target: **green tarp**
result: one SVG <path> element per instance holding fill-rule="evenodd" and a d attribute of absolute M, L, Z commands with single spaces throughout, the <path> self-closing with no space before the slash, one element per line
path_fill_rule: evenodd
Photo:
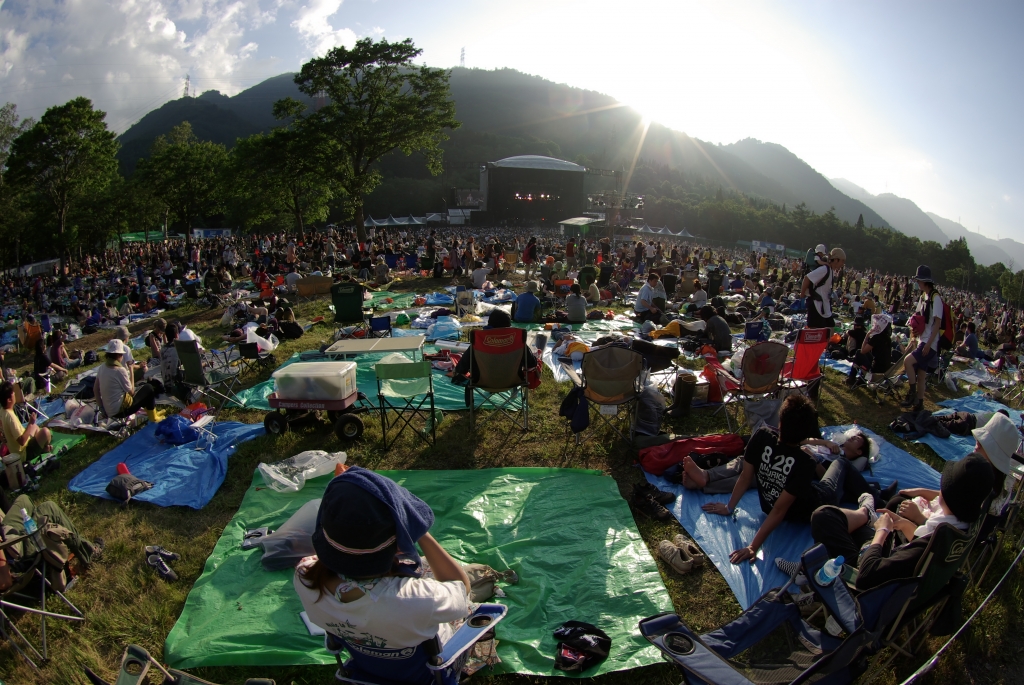
<path fill-rule="evenodd" d="M 51 453 L 55 454 L 59 453 L 62 447 L 69 450 L 79 443 L 85 440 L 85 435 L 61 433 L 55 431 L 51 431 Z M 41 455 L 32 461 L 36 462 L 40 461 L 44 455 Z"/>
<path fill-rule="evenodd" d="M 500 570 L 513 568 L 521 578 L 517 586 L 502 585 L 507 597 L 495 600 L 510 606 L 507 618 L 496 628 L 501 672 L 563 675 L 553 669 L 555 646 L 552 631 L 566 620 L 582 620 L 599 626 L 613 639 L 610 657 L 585 676 L 659 663 L 660 654 L 641 637 L 636 626 L 641 618 L 673 608 L 657 568 L 613 479 L 596 471 L 569 469 L 511 468 L 479 470 L 383 472 L 429 503 L 437 517 L 431 533 L 458 561 L 486 563 Z M 278 493 L 265 487 L 257 472 L 237 512 L 223 532 L 166 641 L 164 658 L 173 667 L 332 664 L 335 659 L 323 649 L 323 637 L 310 637 L 299 615 L 302 608 L 292 586 L 293 571 L 267 572 L 260 566 L 260 550 L 241 551 L 240 546 L 245 529 L 266 526 L 277 528 L 306 501 L 320 497 L 331 476 L 311 480 L 299 493 Z"/>
<path fill-rule="evenodd" d="M 465 394 L 465 387 L 452 384 L 451 378 L 436 369 L 433 373 L 433 383 L 435 408 L 447 411 L 466 411 Z M 373 365 L 387 355 L 381 353 L 359 355 L 357 359 L 357 388 L 367 396 L 372 406 L 377 406 L 377 383 Z M 237 402 L 228 402 L 227 407 L 239 407 L 256 410 L 271 410 L 266 398 L 273 392 L 274 384 L 273 380 L 268 380 L 236 393 Z M 297 353 L 284 363 L 282 367 L 289 364 L 299 362 Z M 426 353 L 436 352 L 436 346 L 428 345 L 423 348 Z M 490 402 L 485 402 L 484 407 L 491 407 Z M 477 403 L 481 401 L 478 396 Z"/>
<path fill-rule="evenodd" d="M 406 309 L 414 306 L 414 301 L 416 297 L 416 293 L 394 293 L 386 291 L 371 292 L 372 298 L 369 302 L 376 312 L 380 312 L 395 309 Z M 392 299 L 392 302 L 385 302 L 388 298 Z"/>

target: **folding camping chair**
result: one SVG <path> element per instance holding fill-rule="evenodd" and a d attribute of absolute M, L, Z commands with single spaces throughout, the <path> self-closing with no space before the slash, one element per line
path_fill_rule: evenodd
<path fill-rule="evenodd" d="M 423 431 L 413 430 L 425 441 L 434 446 L 436 439 L 436 422 L 431 361 L 411 361 L 402 354 L 390 354 L 373 366 L 377 381 L 383 450 L 388 450 L 397 440 L 406 427 L 412 428 L 412 422 L 417 416 L 424 419 Z M 401 404 L 391 400 L 401 400 Z M 389 417 L 393 412 L 394 418 Z"/>
<path fill-rule="evenodd" d="M 336 657 L 339 668 L 335 676 L 337 680 L 358 685 L 380 685 L 401 682 L 422 683 L 432 677 L 436 685 L 458 685 L 462 669 L 469 651 L 475 644 L 487 635 L 493 635 L 493 628 L 507 615 L 508 607 L 498 604 L 480 604 L 443 646 L 436 635 L 417 646 L 414 650 L 404 650 L 397 656 L 362 646 L 354 646 L 329 632 L 325 636 L 325 648 Z M 342 647 L 348 652 L 351 658 L 343 663 L 341 659 Z"/>
<path fill-rule="evenodd" d="M 589 351 L 583 355 L 579 374 L 571 364 L 562 364 L 575 386 L 582 388 L 583 395 L 587 402 L 591 426 L 597 416 L 606 427 L 610 428 L 623 440 L 632 443 L 635 432 L 637 409 L 647 367 L 644 357 L 638 350 L 613 345 Z M 576 433 L 576 445 L 582 444 L 583 433 Z M 620 429 L 620 425 L 626 426 L 626 434 Z"/>
<path fill-rule="evenodd" d="M 899 607 L 899 614 L 889 630 L 880 637 L 880 646 L 891 648 L 890 654 L 885 658 L 878 657 L 862 680 L 863 685 L 867 685 L 886 672 L 890 663 L 898 656 L 912 657 L 921 648 L 928 637 L 928 633 L 945 606 L 962 565 L 966 561 L 984 520 L 983 515 L 966 531 L 962 531 L 947 523 L 940 524 L 931 535 L 929 542 L 915 570 L 918 585 L 916 593 Z"/>
<path fill-rule="evenodd" d="M 366 337 L 373 338 L 377 338 L 392 337 L 392 322 L 390 317 L 386 315 L 379 317 L 371 317 L 369 320 L 369 331 Z"/>
<path fill-rule="evenodd" d="M 893 580 L 855 597 L 841 580 L 824 587 L 813 581 L 814 574 L 829 559 L 823 545 L 817 545 L 804 553 L 801 563 L 812 590 L 831 618 L 845 632 L 845 637 L 833 637 L 829 632 L 815 628 L 801 613 L 788 590 L 792 582 L 766 593 L 733 621 L 713 631 L 698 635 L 676 614 L 669 612 L 643 619 L 639 625 L 640 633 L 661 651 L 664 657 L 678 668 L 686 685 L 768 685 L 825 682 L 835 685 L 853 682 L 857 675 L 857 662 L 895 620 L 900 609 L 913 595 L 918 583 L 917 579 Z"/>
<path fill-rule="evenodd" d="M 827 328 L 803 328 L 798 333 L 794 350 L 794 359 L 783 367 L 780 387 L 788 389 L 796 389 L 817 403 L 823 376 L 820 359 L 827 347 L 832 331 Z"/>
<path fill-rule="evenodd" d="M 316 282 L 312 279 L 301 278 L 296 283 L 296 294 L 300 302 L 305 301 L 311 301 L 315 299 L 317 292 Z"/>
<path fill-rule="evenodd" d="M 499 414 L 524 431 L 529 431 L 529 391 L 527 377 L 527 348 L 524 330 L 513 328 L 498 328 L 494 329 L 475 329 L 470 331 L 470 346 L 467 353 L 470 359 L 470 374 L 467 389 L 470 402 L 470 431 L 475 429 L 476 400 L 477 392 L 481 393 L 486 401 L 490 401 L 495 410 L 489 418 Z M 518 421 L 521 413 L 523 422 Z"/>
<path fill-rule="evenodd" d="M 779 342 L 767 341 L 755 344 L 745 350 L 741 362 L 742 379 L 737 378 L 720 365 L 713 366 L 720 387 L 723 404 L 715 411 L 724 411 L 729 432 L 732 432 L 728 406 L 732 404 L 738 407 L 741 401 L 748 402 L 773 398 L 780 388 L 781 376 L 789 351 L 787 346 Z"/>
<path fill-rule="evenodd" d="M 570 279 L 558 279 L 553 282 L 553 294 L 564 303 L 565 298 L 570 294 L 571 287 L 574 283 L 574 280 Z"/>
<path fill-rule="evenodd" d="M 455 291 L 455 299 L 456 315 L 461 318 L 470 314 L 476 314 L 477 308 L 476 295 L 473 290 L 465 289 Z"/>
<path fill-rule="evenodd" d="M 251 372 L 257 372 L 262 369 L 274 365 L 276 361 L 273 353 L 261 353 L 258 343 L 254 342 L 250 343 L 244 342 L 238 344 L 239 356 L 240 373 Z"/>
<path fill-rule="evenodd" d="M 899 389 L 908 381 L 905 371 L 905 361 L 906 355 L 903 355 L 883 373 L 879 374 L 872 373 L 869 378 L 866 374 L 864 386 L 873 392 L 877 403 L 882 404 L 884 398 L 899 399 Z"/>
<path fill-rule="evenodd" d="M 519 260 L 519 252 L 506 251 L 503 256 L 504 264 L 502 271 L 515 271 Z"/>
<path fill-rule="evenodd" d="M 203 680 L 184 672 L 173 669 L 166 669 L 143 648 L 136 645 L 129 645 L 124 652 L 116 681 L 113 685 L 141 685 L 155 681 L 148 679 L 150 667 L 154 667 L 164 677 L 159 685 L 215 685 L 209 681 Z M 87 678 L 94 685 L 111 685 L 96 674 L 87 666 L 84 671 Z M 245 681 L 245 685 L 275 685 L 275 681 L 270 679 L 250 678 Z"/>
<path fill-rule="evenodd" d="M 333 308 L 335 313 L 334 320 L 336 327 L 336 339 L 359 337 L 356 333 L 368 334 L 369 328 L 367 321 L 367 315 L 371 312 L 364 308 L 364 286 L 357 283 L 338 282 L 330 288 Z M 346 333 L 344 327 L 352 327 L 350 331 Z"/>
<path fill-rule="evenodd" d="M 203 360 L 196 341 L 192 340 L 175 340 L 174 345 L 184 372 L 184 384 L 210 399 L 211 403 L 216 404 L 212 398 L 220 399 L 219 408 L 221 410 L 227 401 L 235 399 L 234 389 L 240 382 L 239 367 L 223 367 L 219 369 L 207 371 L 203 366 Z"/>
<path fill-rule="evenodd" d="M 40 550 L 46 546 L 42 539 L 44 524 L 39 524 L 39 531 L 35 535 L 34 545 L 37 550 L 33 555 L 25 555 L 15 561 L 9 561 L 14 583 L 0 598 L 0 636 L 38 673 L 39 669 L 35 659 L 45 663 L 48 659 L 48 646 L 46 628 L 47 618 L 78 622 L 85 621 L 84 615 L 64 594 L 71 585 L 65 582 L 68 575 L 68 563 L 64 562 L 59 568 L 50 559 L 57 558 L 51 554 L 44 555 Z M 8 611 L 25 613 L 40 617 L 40 640 L 38 649 L 9 617 Z M 16 544 L 29 541 L 32 536 L 24 535 L 6 537 L 0 529 L 0 552 L 4 552 Z M 46 604 L 48 592 L 57 595 L 72 613 L 62 614 L 48 609 Z"/>

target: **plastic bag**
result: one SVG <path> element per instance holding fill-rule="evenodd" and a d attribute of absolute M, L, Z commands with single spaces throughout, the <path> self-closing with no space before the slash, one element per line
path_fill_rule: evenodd
<path fill-rule="evenodd" d="M 264 552 L 261 558 L 261 564 L 267 571 L 273 571 L 294 568 L 301 559 L 316 554 L 311 538 L 314 531 L 321 500 L 317 498 L 309 501 L 300 508 L 283 524 L 274 532 L 263 538 L 262 545 Z"/>
<path fill-rule="evenodd" d="M 279 341 L 272 333 L 269 340 L 256 334 L 254 328 L 248 328 L 246 343 L 257 343 L 260 351 L 263 352 L 272 352 L 279 345 Z"/>
<path fill-rule="evenodd" d="M 437 317 L 437 322 L 428 327 L 426 337 L 427 339 L 432 340 L 447 338 L 458 340 L 461 334 L 461 324 L 456 320 L 449 316 Z"/>
<path fill-rule="evenodd" d="M 261 462 L 257 467 L 267 487 L 279 492 L 297 492 L 303 488 L 306 480 L 334 472 L 336 465 L 346 463 L 348 455 L 344 452 L 330 453 L 320 450 L 303 451 L 287 459 L 270 464 Z"/>
<path fill-rule="evenodd" d="M 193 442 L 198 439 L 198 432 L 193 428 L 191 420 L 179 414 L 175 414 L 168 417 L 157 424 L 155 433 L 157 438 L 166 443 L 174 445 L 181 445 Z"/>

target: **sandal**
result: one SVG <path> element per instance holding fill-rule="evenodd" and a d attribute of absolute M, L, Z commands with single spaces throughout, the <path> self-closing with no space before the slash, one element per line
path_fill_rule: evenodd
<path fill-rule="evenodd" d="M 672 540 L 673 544 L 685 552 L 691 560 L 694 567 L 700 567 L 704 565 L 705 558 L 699 547 L 692 541 L 681 534 L 677 534 Z"/>
<path fill-rule="evenodd" d="M 678 547 L 669 541 L 664 540 L 659 543 L 659 556 L 674 570 L 680 574 L 685 574 L 691 571 L 693 566 L 693 562 L 682 549 Z"/>

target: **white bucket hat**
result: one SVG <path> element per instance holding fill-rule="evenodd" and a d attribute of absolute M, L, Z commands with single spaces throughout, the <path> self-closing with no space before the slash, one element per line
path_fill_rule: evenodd
<path fill-rule="evenodd" d="M 120 340 L 115 338 L 108 342 L 105 348 L 105 352 L 112 354 L 124 354 L 128 352 L 128 347 Z"/>
<path fill-rule="evenodd" d="M 984 426 L 972 430 L 972 434 L 980 445 L 984 448 L 985 452 L 993 466 L 1002 473 L 1006 474 L 1010 473 L 1012 456 L 1016 451 L 1020 443 L 1021 437 L 1016 427 L 1008 417 L 997 412 Z"/>

